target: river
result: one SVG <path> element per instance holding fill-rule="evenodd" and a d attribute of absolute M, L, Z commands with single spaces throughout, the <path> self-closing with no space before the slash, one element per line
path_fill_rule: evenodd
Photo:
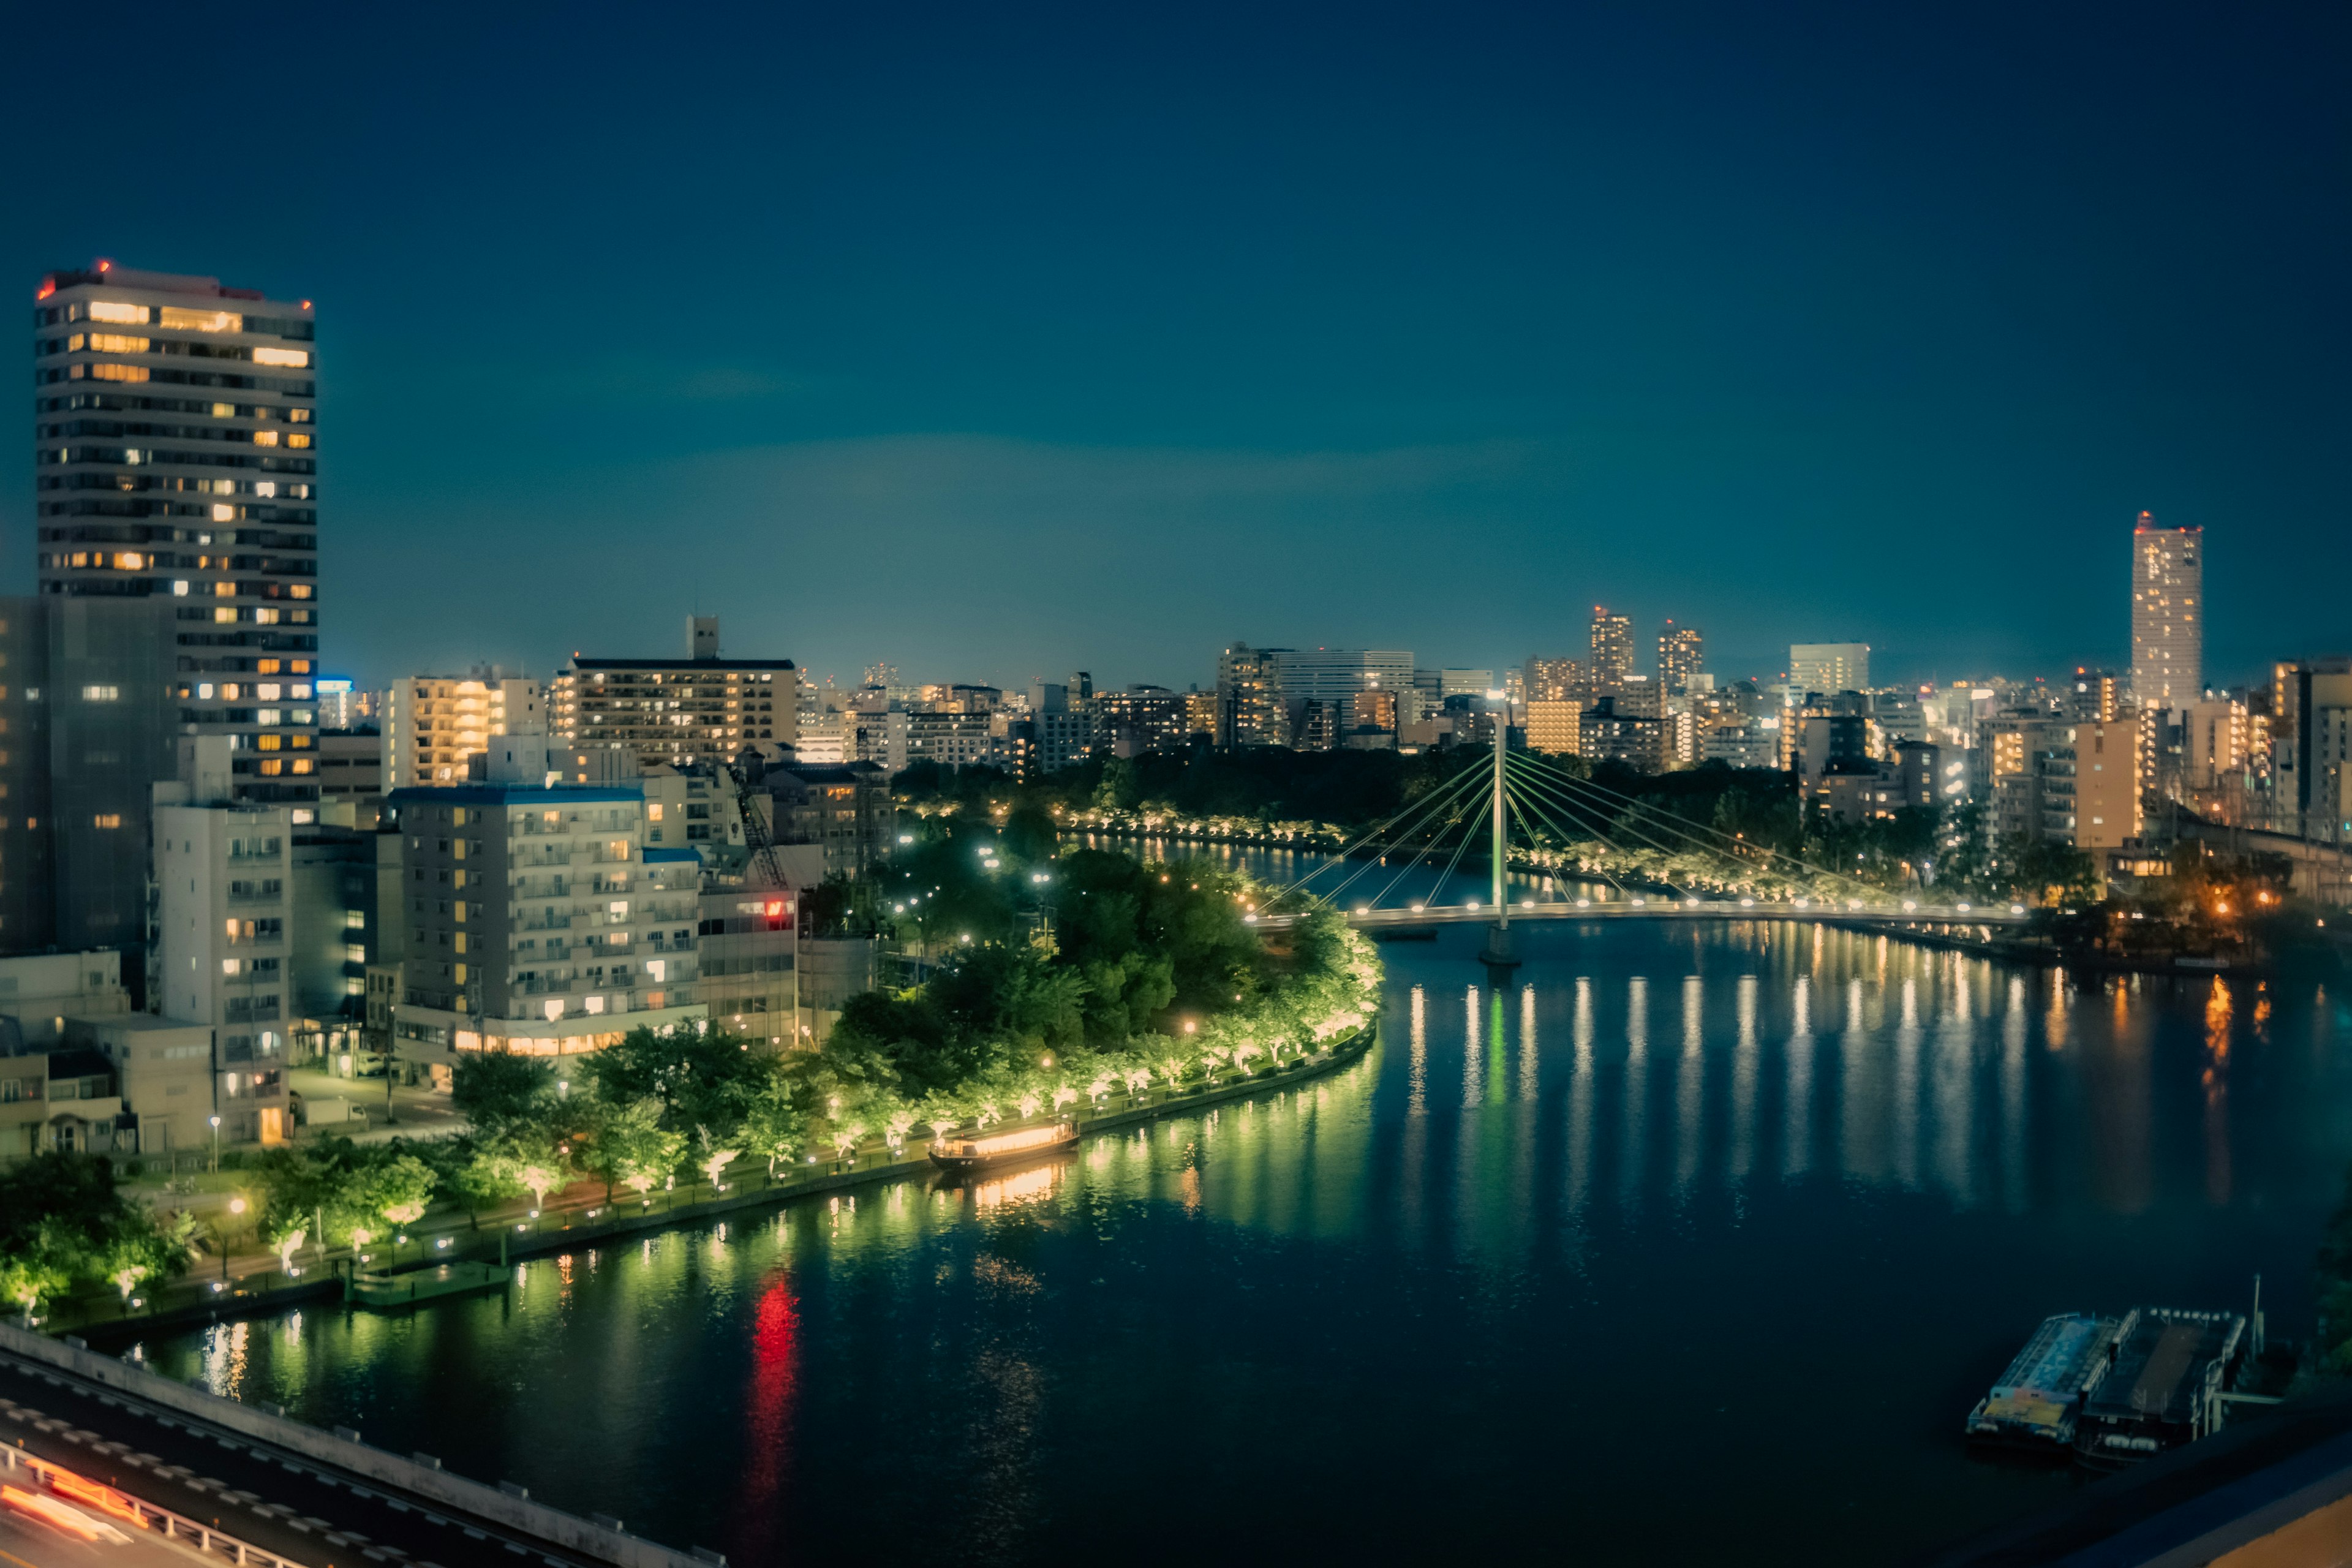
<path fill-rule="evenodd" d="M 1472 927 L 1390 945 L 1383 1041 L 1363 1062 L 1297 1090 L 1094 1141 L 1068 1161 L 954 1195 L 907 1182 L 520 1267 L 511 1292 L 389 1318 L 321 1308 L 149 1339 L 150 1363 L 488 1479 L 511 1479 L 559 1506 L 613 1513 L 656 1540 L 718 1548 L 738 1567 L 915 1552 L 955 1563 L 1348 1555 L 1375 1561 L 1499 1551 L 1610 1562 L 1883 1563 L 2068 1495 L 2072 1474 L 1972 1458 L 1958 1437 L 1965 1413 L 2045 1313 L 2151 1302 L 2244 1310 L 2258 1270 L 2276 1333 L 2310 1331 L 2312 1250 L 2352 1159 L 2352 1007 L 2318 987 L 2063 976 L 1820 927 L 1618 922 L 1528 926 L 1518 984 L 1489 987 Z"/>

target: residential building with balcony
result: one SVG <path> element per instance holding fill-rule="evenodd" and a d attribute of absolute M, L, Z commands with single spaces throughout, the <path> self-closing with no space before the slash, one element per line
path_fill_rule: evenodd
<path fill-rule="evenodd" d="M 395 682 L 386 694 L 380 721 L 383 790 L 457 784 L 468 780 L 471 757 L 487 752 L 491 737 L 549 732 L 548 693 L 541 681 L 509 677 L 493 668 L 464 676 L 412 676 Z"/>
<path fill-rule="evenodd" d="M 688 624 L 688 657 L 682 658 L 591 658 L 574 655 L 570 668 L 557 676 L 552 701 L 552 733 L 577 747 L 618 746 L 630 752 L 641 765 L 732 759 L 748 744 L 793 745 L 798 733 L 800 693 L 797 669 L 791 660 L 730 660 L 719 658 L 716 617 L 694 617 Z"/>
<path fill-rule="evenodd" d="M 401 999 L 393 1007 L 393 1051 L 404 1077 L 446 1080 L 461 1053 L 485 1049 L 564 1057 L 603 1048 L 634 1027 L 686 1025 L 705 1016 L 695 987 L 700 857 L 687 846 L 647 846 L 645 794 L 636 786 L 597 787 L 486 781 L 457 786 L 396 792 L 389 800 L 401 835 L 404 957 Z"/>

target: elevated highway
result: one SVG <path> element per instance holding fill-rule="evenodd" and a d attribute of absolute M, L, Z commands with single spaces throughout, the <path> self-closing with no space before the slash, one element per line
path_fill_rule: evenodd
<path fill-rule="evenodd" d="M 13 1558 L 38 1568 L 79 1563 L 94 1551 L 114 1563 L 203 1557 L 280 1568 L 724 1568 L 717 1552 L 685 1553 L 627 1533 L 616 1519 L 582 1519 L 530 1499 L 523 1489 L 452 1476 L 429 1456 L 399 1456 L 366 1445 L 356 1431 L 320 1432 L 268 1407 L 226 1399 L 122 1361 L 14 1327 L 0 1326 L 0 1510 Z"/>

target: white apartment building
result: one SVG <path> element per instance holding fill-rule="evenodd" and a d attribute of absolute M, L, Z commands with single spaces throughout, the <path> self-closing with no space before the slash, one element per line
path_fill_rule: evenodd
<path fill-rule="evenodd" d="M 150 996 L 163 1017 L 212 1030 L 215 1100 L 222 1141 L 278 1142 L 288 1136 L 286 1073 L 289 1044 L 292 807 L 236 801 L 232 796 L 228 737 L 207 736 L 182 742 L 183 780 L 153 786 L 152 826 L 158 935 L 150 967 Z"/>
<path fill-rule="evenodd" d="M 604 1048 L 633 1027 L 688 1025 L 707 1016 L 696 991 L 700 857 L 686 845 L 649 847 L 643 789 L 489 782 L 403 791 L 388 798 L 403 837 L 402 917 L 406 924 L 402 994 L 393 1011 L 394 1053 L 404 1077 L 446 1079 L 460 1053 L 478 1048 L 562 1057 Z"/>
<path fill-rule="evenodd" d="M 479 670 L 468 677 L 414 676 L 396 682 L 385 695 L 380 723 L 384 789 L 446 786 L 467 782 L 470 756 L 487 752 L 491 736 L 547 733 L 549 724 L 548 694 L 543 682 Z"/>

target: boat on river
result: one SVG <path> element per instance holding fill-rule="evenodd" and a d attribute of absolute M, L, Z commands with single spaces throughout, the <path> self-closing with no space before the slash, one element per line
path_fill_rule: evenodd
<path fill-rule="evenodd" d="M 1065 1117 L 1051 1122 L 970 1136 L 952 1136 L 934 1141 L 929 1149 L 931 1162 L 945 1172 L 959 1174 L 1057 1153 L 1075 1145 L 1080 1136 L 1075 1121 Z"/>
<path fill-rule="evenodd" d="M 1990 1392 L 1970 1412 L 1965 1427 L 1971 1444 L 2026 1449 L 2059 1458 L 2071 1455 L 2084 1403 L 2106 1374 L 2122 1325 L 2118 1321 L 2086 1313 L 2067 1313 L 2046 1318 Z"/>

